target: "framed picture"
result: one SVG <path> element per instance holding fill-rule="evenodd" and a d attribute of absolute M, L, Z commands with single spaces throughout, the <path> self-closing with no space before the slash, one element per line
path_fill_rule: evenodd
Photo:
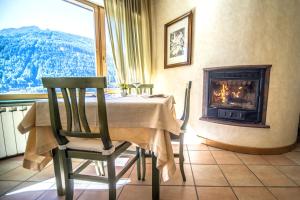
<path fill-rule="evenodd" d="M 165 25 L 164 30 L 164 65 L 165 63 L 164 69 L 169 68 L 192 64 L 191 63 L 191 56 L 192 34 L 192 11 L 191 11 L 173 20 Z"/>

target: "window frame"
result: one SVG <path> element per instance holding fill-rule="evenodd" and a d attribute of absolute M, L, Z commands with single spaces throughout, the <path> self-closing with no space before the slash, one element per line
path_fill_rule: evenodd
<path fill-rule="evenodd" d="M 104 7 L 96 4 L 87 0 L 74 0 L 80 3 L 88 6 L 93 9 L 94 13 L 95 38 L 95 53 L 96 61 L 95 59 L 96 69 L 96 76 L 106 76 L 107 72 L 106 61 L 106 56 L 105 25 L 105 12 Z M 44 99 L 48 98 L 48 94 L 47 93 L 39 94 L 34 93 L 30 94 L 0 94 L 0 100 L 10 100 L 31 99 Z M 65 0 L 63 1 L 67 1 L 69 0 Z"/>

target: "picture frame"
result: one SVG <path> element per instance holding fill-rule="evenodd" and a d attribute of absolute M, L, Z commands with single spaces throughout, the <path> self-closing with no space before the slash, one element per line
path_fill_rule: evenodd
<path fill-rule="evenodd" d="M 164 69 L 182 66 L 191 64 L 192 39 L 192 27 L 193 13 L 194 12 L 190 11 L 164 25 Z"/>

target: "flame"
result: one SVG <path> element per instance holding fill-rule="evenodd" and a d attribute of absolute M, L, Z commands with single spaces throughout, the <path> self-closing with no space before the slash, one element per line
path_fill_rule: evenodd
<path fill-rule="evenodd" d="M 228 86 L 226 84 L 222 84 L 222 89 L 218 92 L 219 91 L 214 91 L 214 95 L 217 97 L 221 97 L 220 98 L 223 104 L 224 102 L 225 104 L 228 94 Z"/>
<path fill-rule="evenodd" d="M 240 97 L 239 94 L 240 96 L 240 91 L 236 92 L 232 92 L 232 94 L 235 98 L 239 98 Z"/>
<path fill-rule="evenodd" d="M 221 95 L 222 103 L 225 103 L 226 101 L 226 99 L 228 94 L 227 90 L 228 92 L 228 86 L 224 84 L 222 84 L 222 88 L 220 92 L 221 93 L 220 97 Z"/>
<path fill-rule="evenodd" d="M 232 97 L 236 98 L 240 98 L 241 92 L 241 90 L 244 88 L 240 86 L 239 88 L 234 91 L 230 91 L 227 84 L 226 83 L 222 83 L 221 87 L 217 90 L 213 91 L 213 94 L 216 98 L 217 96 L 217 101 L 224 103 L 226 103 L 228 99 L 228 97 L 231 93 Z"/>

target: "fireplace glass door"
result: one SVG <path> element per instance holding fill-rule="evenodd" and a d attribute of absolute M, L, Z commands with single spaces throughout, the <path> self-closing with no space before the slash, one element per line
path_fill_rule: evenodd
<path fill-rule="evenodd" d="M 257 93 L 259 85 L 259 80 L 246 80 L 224 79 L 211 79 L 210 86 L 210 98 L 209 107 L 216 108 L 238 109 L 249 110 L 256 110 L 257 104 Z"/>

